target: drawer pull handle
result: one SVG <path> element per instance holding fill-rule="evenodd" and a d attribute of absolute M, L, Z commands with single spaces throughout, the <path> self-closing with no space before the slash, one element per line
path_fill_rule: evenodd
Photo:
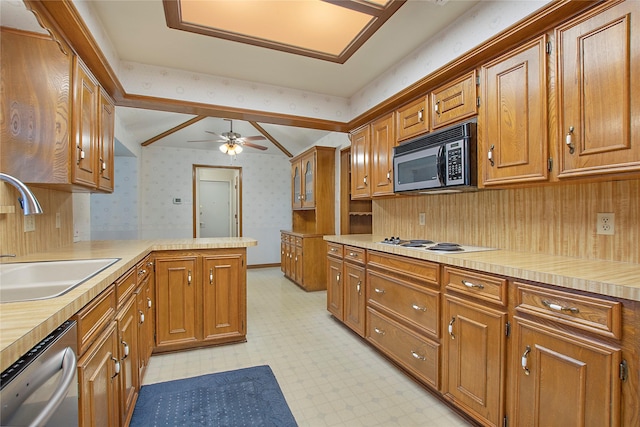
<path fill-rule="evenodd" d="M 188 270 L 188 274 L 187 278 L 188 280 L 188 284 L 190 287 L 192 280 L 191 270 Z"/>
<path fill-rule="evenodd" d="M 152 307 L 152 300 L 149 298 L 147 298 L 147 307 L 150 308 Z"/>
<path fill-rule="evenodd" d="M 426 312 L 428 308 L 419 306 L 417 304 L 413 304 L 412 307 L 414 310 L 419 311 Z"/>
<path fill-rule="evenodd" d="M 143 324 L 145 319 L 144 313 L 140 310 L 139 311 L 140 324 Z"/>
<path fill-rule="evenodd" d="M 525 375 L 530 375 L 530 372 L 528 366 L 528 356 L 531 350 L 530 346 L 526 346 L 526 348 L 522 356 L 521 360 L 521 364 L 523 369 L 525 373 Z"/>
<path fill-rule="evenodd" d="M 452 317 L 451 321 L 449 323 L 448 328 L 448 332 L 451 337 L 451 339 L 455 339 L 455 335 L 453 333 L 453 325 L 455 321 L 455 317 Z"/>
<path fill-rule="evenodd" d="M 551 302 L 547 300 L 543 300 L 542 303 L 547 307 L 553 310 L 560 311 L 568 312 L 575 313 L 573 314 L 579 313 L 579 309 L 576 307 L 572 307 L 564 306 L 557 304 Z"/>
<path fill-rule="evenodd" d="M 378 294 L 384 294 L 387 292 L 384 289 L 374 288 L 374 291 Z"/>
<path fill-rule="evenodd" d="M 126 359 L 129 355 L 129 347 L 126 341 L 122 340 L 121 341 L 122 346 L 123 344 L 124 350 L 124 357 L 120 360 L 122 360 Z"/>
<path fill-rule="evenodd" d="M 334 253 L 338 251 L 337 249 L 332 247 L 331 249 L 330 247 L 330 251 Z"/>
<path fill-rule="evenodd" d="M 121 367 L 120 363 L 121 362 L 116 359 L 117 358 L 111 357 L 111 360 L 114 361 L 114 375 L 111 377 L 112 379 L 116 377 L 120 372 Z"/>
<path fill-rule="evenodd" d="M 337 282 L 340 282 L 341 277 L 341 273 L 338 273 L 336 277 Z"/>
<path fill-rule="evenodd" d="M 213 268 L 210 268 L 209 275 L 210 284 L 213 285 L 214 276 L 213 275 Z"/>
<path fill-rule="evenodd" d="M 357 285 L 356 286 L 356 290 L 359 296 L 360 294 L 361 296 L 361 281 L 358 281 Z"/>
<path fill-rule="evenodd" d="M 426 361 L 426 357 L 420 355 L 416 352 L 412 350 L 411 353 L 414 358 L 422 361 Z"/>
<path fill-rule="evenodd" d="M 380 329 L 376 327 L 377 328 L 374 328 L 375 333 L 380 334 L 378 335 L 382 335 L 384 336 L 386 332 L 385 331 Z"/>
<path fill-rule="evenodd" d="M 484 289 L 484 285 L 482 284 L 475 284 L 471 282 L 463 280 L 462 279 L 462 284 L 468 288 L 471 288 Z"/>
<path fill-rule="evenodd" d="M 357 257 L 358 255 L 357 253 L 353 252 L 349 252 L 349 256 L 353 257 Z"/>

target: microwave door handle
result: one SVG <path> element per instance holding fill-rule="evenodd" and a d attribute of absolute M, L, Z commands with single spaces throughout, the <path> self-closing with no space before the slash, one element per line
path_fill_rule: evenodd
<path fill-rule="evenodd" d="M 446 185 L 445 163 L 445 159 L 446 149 L 445 145 L 442 145 L 438 151 L 437 160 L 437 171 L 438 179 L 442 187 Z"/>
<path fill-rule="evenodd" d="M 76 356 L 73 350 L 68 346 L 60 356 L 45 363 L 40 369 L 41 380 L 38 382 L 42 384 L 62 368 L 62 375 L 58 385 L 46 405 L 29 426 L 40 426 L 45 424 L 55 412 L 63 401 L 67 394 L 74 378 L 77 364 L 76 360 Z"/>

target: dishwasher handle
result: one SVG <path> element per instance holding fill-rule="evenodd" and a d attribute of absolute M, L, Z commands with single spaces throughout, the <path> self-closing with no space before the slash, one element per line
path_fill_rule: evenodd
<path fill-rule="evenodd" d="M 77 364 L 76 359 L 76 355 L 71 347 L 66 347 L 58 356 L 49 363 L 45 363 L 39 370 L 38 375 L 41 379 L 40 384 L 44 383 L 61 369 L 63 371 L 58 385 L 45 406 L 32 422 L 29 425 L 29 427 L 37 427 L 45 425 L 61 404 L 68 393 L 75 377 Z"/>

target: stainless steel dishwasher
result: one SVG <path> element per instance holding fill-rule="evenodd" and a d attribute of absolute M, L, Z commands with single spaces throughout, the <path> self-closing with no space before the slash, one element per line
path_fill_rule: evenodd
<path fill-rule="evenodd" d="M 58 328 L 3 372 L 0 377 L 0 426 L 78 426 L 78 394 L 76 353 L 77 349 L 77 327 L 75 321 L 67 321 Z"/>

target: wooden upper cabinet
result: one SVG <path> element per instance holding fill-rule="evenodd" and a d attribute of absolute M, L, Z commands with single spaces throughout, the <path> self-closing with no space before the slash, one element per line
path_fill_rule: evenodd
<path fill-rule="evenodd" d="M 394 114 L 390 113 L 371 124 L 371 152 L 370 156 L 371 162 L 371 196 L 376 196 L 393 194 L 393 148 L 396 144 L 395 131 Z"/>
<path fill-rule="evenodd" d="M 114 148 L 115 110 L 114 102 L 110 98 L 102 89 L 101 89 L 99 101 L 99 122 L 98 157 L 98 164 L 97 185 L 98 189 L 107 192 L 113 192 L 114 188 Z"/>
<path fill-rule="evenodd" d="M 98 114 L 98 106 L 100 94 L 100 87 L 81 61 L 76 57 L 74 61 L 73 96 L 73 119 L 71 156 L 72 160 L 72 179 L 73 183 L 91 187 L 96 187 L 98 172 L 98 136 L 97 132 Z"/>
<path fill-rule="evenodd" d="M 477 74 L 475 70 L 463 76 L 432 91 L 431 98 L 431 120 L 432 128 L 436 129 L 476 115 L 477 113 Z"/>
<path fill-rule="evenodd" d="M 482 66 L 481 71 L 482 104 L 478 125 L 480 136 L 478 146 L 479 169 L 482 173 L 480 181 L 485 187 L 516 183 L 546 181 L 549 174 L 547 164 L 548 157 L 547 116 L 547 72 L 546 36 L 543 35 Z"/>
<path fill-rule="evenodd" d="M 429 126 L 428 101 L 430 97 L 424 96 L 398 109 L 396 113 L 396 129 L 397 141 L 399 142 L 424 133 L 428 132 Z"/>
<path fill-rule="evenodd" d="M 316 161 L 315 152 L 311 151 L 292 161 L 292 208 L 297 209 L 314 208 L 316 205 L 316 193 L 315 189 L 316 181 Z"/>
<path fill-rule="evenodd" d="M 353 132 L 351 138 L 351 199 L 364 198 L 371 198 L 371 192 L 369 184 L 370 157 L 370 126 L 368 125 Z"/>
<path fill-rule="evenodd" d="M 610 1 L 556 29 L 555 35 L 557 43 L 558 135 L 559 178 L 566 178 L 604 174 L 635 172 L 634 177 L 640 170 L 640 79 L 640 31 L 636 21 L 640 18 L 640 1 Z"/>

